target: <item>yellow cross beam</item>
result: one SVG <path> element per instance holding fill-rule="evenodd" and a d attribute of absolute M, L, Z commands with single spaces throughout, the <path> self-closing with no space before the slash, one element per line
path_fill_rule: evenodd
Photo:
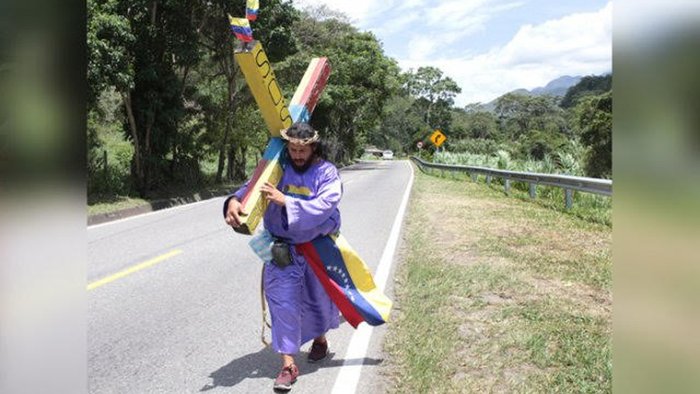
<path fill-rule="evenodd" d="M 282 168 L 280 164 L 280 158 L 285 146 L 280 136 L 280 130 L 288 128 L 294 122 L 300 121 L 307 122 L 329 77 L 331 69 L 327 58 L 314 58 L 310 63 L 288 107 L 266 54 L 258 41 L 252 41 L 236 51 L 234 56 L 259 107 L 272 138 L 270 140 L 266 149 L 251 178 L 248 189 L 242 200 L 243 213 L 241 226 L 234 229 L 239 233 L 252 234 L 258 226 L 269 203 L 260 194 L 260 188 L 266 181 L 276 185 L 282 177 Z"/>

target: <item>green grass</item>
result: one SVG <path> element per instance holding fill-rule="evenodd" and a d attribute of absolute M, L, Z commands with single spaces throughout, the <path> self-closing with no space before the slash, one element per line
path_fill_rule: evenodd
<path fill-rule="evenodd" d="M 441 377 L 443 373 L 454 369 L 455 361 L 451 346 L 459 339 L 456 335 L 456 328 L 459 322 L 452 316 L 444 312 L 445 305 L 442 299 L 457 291 L 460 285 L 456 278 L 445 273 L 445 267 L 427 265 L 414 265 L 408 272 L 409 279 L 412 283 L 416 283 L 406 295 L 412 301 L 403 307 L 406 321 L 405 329 L 402 342 L 412 344 L 405 349 L 406 362 L 409 369 L 417 372 L 406 376 L 409 387 L 414 387 L 420 391 L 435 390 L 448 387 Z"/>
<path fill-rule="evenodd" d="M 174 185 L 160 189 L 152 193 L 149 199 L 144 199 L 136 197 L 107 195 L 103 196 L 93 196 L 94 201 L 87 206 L 88 215 L 113 212 L 125 209 L 150 204 L 154 201 L 168 199 L 176 199 L 184 201 L 190 201 L 217 195 L 224 195 L 231 191 L 237 184 L 233 182 L 225 182 L 221 184 L 216 184 L 212 182 L 203 185 Z"/>
<path fill-rule="evenodd" d="M 394 314 L 385 343 L 389 364 L 387 371 L 390 392 L 610 392 L 612 388 L 611 333 L 611 230 L 609 226 L 507 196 L 483 184 L 429 176 L 417 171 L 406 224 L 404 263 L 398 270 Z"/>
<path fill-rule="evenodd" d="M 189 184 L 183 182 L 166 185 L 150 192 L 148 199 L 140 198 L 127 192 L 124 188 L 106 187 L 107 192 L 103 191 L 94 191 L 88 194 L 87 214 L 91 215 L 114 212 L 124 209 L 147 205 L 156 200 L 175 199 L 189 201 L 198 196 L 225 195 L 241 182 L 228 182 L 216 183 L 215 178 L 217 167 L 217 160 L 213 155 L 200 161 L 201 181 L 197 184 Z M 251 175 L 257 163 L 252 152 L 246 163 L 246 173 Z M 112 180 L 128 184 L 128 170 L 121 168 L 122 173 L 121 178 Z M 118 162 L 111 159 L 110 166 L 116 166 Z M 112 151 L 108 151 L 109 158 L 115 155 Z M 127 164 L 121 163 L 121 167 L 128 166 Z M 96 177 L 103 176 L 99 172 Z"/>
<path fill-rule="evenodd" d="M 88 216 L 98 214 L 115 212 L 124 209 L 132 208 L 148 204 L 150 202 L 144 199 L 125 196 L 113 196 L 87 206 L 87 211 Z"/>
<path fill-rule="evenodd" d="M 534 375 L 529 378 L 528 385 L 540 392 L 547 391 L 551 388 L 556 388 L 555 392 L 597 393 L 610 391 L 612 378 L 611 347 L 609 324 L 605 319 L 592 317 L 580 311 L 569 311 L 566 304 L 550 299 L 513 307 L 502 311 L 507 316 L 514 316 L 517 323 L 513 324 L 514 336 L 524 338 L 520 344 L 528 352 L 529 360 L 542 371 L 553 371 Z"/>
<path fill-rule="evenodd" d="M 612 226 L 612 197 L 574 191 L 571 210 L 567 210 L 565 206 L 565 192 L 561 188 L 546 186 L 538 186 L 535 200 L 529 197 L 529 184 L 520 182 L 511 182 L 509 196 L 541 206 L 549 208 L 559 212 L 578 217 L 585 220 Z M 471 178 L 467 174 L 459 172 L 453 172 L 434 169 L 427 169 L 428 173 L 434 176 L 462 181 L 471 182 Z M 493 190 L 505 193 L 502 180 L 493 177 L 490 186 Z M 477 182 L 486 184 L 485 175 L 477 176 Z"/>

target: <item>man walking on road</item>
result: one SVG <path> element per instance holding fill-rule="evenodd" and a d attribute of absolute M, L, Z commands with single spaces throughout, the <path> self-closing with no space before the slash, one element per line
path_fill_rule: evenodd
<path fill-rule="evenodd" d="M 302 344 L 314 339 L 307 360 L 311 362 L 322 361 L 328 354 L 328 343 L 325 336 L 327 331 L 339 326 L 339 310 L 324 289 L 303 255 L 293 245 L 309 242 L 320 237 L 339 232 L 341 222 L 338 207 L 342 193 L 342 185 L 337 168 L 324 158 L 317 130 L 304 123 L 296 123 L 280 134 L 287 142 L 288 162 L 282 164 L 284 173 L 277 187 L 267 182 L 260 190 L 270 203 L 264 215 L 264 227 L 276 240 L 272 247 L 273 260 L 265 262 L 263 277 L 264 289 L 272 321 L 272 348 L 282 357 L 282 368 L 274 383 L 274 390 L 289 390 L 300 374 L 294 358 Z M 249 184 L 245 185 L 228 198 L 224 204 L 225 222 L 233 227 L 240 227 L 241 201 Z"/>

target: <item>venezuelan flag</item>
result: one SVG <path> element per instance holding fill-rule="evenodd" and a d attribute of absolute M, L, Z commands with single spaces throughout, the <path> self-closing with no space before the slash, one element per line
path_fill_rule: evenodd
<path fill-rule="evenodd" d="M 309 263 L 325 290 L 348 322 L 355 328 L 363 321 L 373 326 L 384 324 L 388 320 L 392 303 L 376 286 L 367 266 L 364 262 L 351 247 L 342 235 L 320 237 L 310 242 L 296 245 L 297 251 L 303 255 Z"/>
<path fill-rule="evenodd" d="M 259 0 L 247 0 L 246 11 L 246 18 L 250 21 L 254 21 L 257 19 L 259 7 Z"/>
<path fill-rule="evenodd" d="M 253 40 L 253 33 L 249 23 L 248 19 L 244 18 L 234 18 L 229 15 L 229 19 L 232 31 L 238 39 L 244 42 L 249 42 Z"/>

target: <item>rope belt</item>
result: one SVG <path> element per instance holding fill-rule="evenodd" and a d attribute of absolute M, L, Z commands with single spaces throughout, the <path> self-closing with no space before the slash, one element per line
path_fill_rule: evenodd
<path fill-rule="evenodd" d="M 267 319 L 267 305 L 265 297 L 264 288 L 264 275 L 265 267 L 263 263 L 262 268 L 261 277 L 260 292 L 261 296 L 262 316 L 262 321 L 261 340 L 265 347 L 269 347 L 271 343 L 267 341 L 265 335 L 265 330 L 267 326 L 271 331 L 271 323 Z"/>

